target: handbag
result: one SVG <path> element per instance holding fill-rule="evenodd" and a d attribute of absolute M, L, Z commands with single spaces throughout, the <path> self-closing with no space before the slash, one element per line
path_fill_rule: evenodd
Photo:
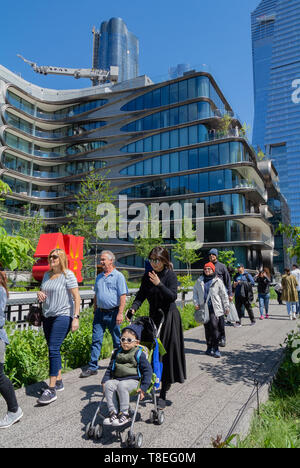
<path fill-rule="evenodd" d="M 204 307 L 194 311 L 194 318 L 196 322 L 201 323 L 207 324 L 208 323 L 210 319 L 208 306 L 206 306 L 210 298 L 211 292 L 209 289 L 209 293 L 206 302 L 204 303 Z"/>
<path fill-rule="evenodd" d="M 227 316 L 227 321 L 232 322 L 239 322 L 240 320 L 235 306 L 236 305 L 232 302 L 229 303 L 230 309 L 230 311 L 228 315 Z"/>
<path fill-rule="evenodd" d="M 29 312 L 26 319 L 29 324 L 36 327 L 41 327 L 43 320 L 42 308 L 42 304 L 40 303 L 36 304 L 31 304 L 29 308 Z"/>

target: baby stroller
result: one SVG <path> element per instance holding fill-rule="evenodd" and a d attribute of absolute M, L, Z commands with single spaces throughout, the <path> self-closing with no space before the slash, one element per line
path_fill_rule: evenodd
<path fill-rule="evenodd" d="M 163 410 L 158 407 L 156 391 L 160 384 L 160 380 L 162 369 L 162 363 L 156 359 L 153 360 L 154 355 L 163 356 L 166 352 L 159 338 L 164 319 L 164 313 L 160 309 L 161 319 L 158 330 L 150 317 L 140 317 L 131 324 L 142 325 L 141 345 L 144 351 L 148 352 L 147 359 L 154 368 L 156 373 L 153 372 L 151 384 L 147 391 L 147 395 L 151 395 L 153 405 L 153 409 L 151 409 L 149 419 L 151 423 L 155 423 L 159 425 L 163 424 L 165 418 Z M 117 438 L 122 442 L 122 433 L 130 426 L 125 442 L 127 447 L 136 448 L 141 448 L 143 443 L 143 434 L 140 432 L 134 435 L 134 426 L 137 416 L 140 400 L 140 393 L 138 393 L 135 409 L 135 411 L 130 413 L 131 419 L 128 423 L 121 427 L 115 428 L 111 426 L 104 426 L 103 422 L 105 418 L 101 411 L 104 404 L 105 396 L 104 394 L 98 406 L 92 421 L 87 424 L 85 432 L 86 437 L 98 440 L 102 438 L 104 427 L 116 432 Z M 96 424 L 98 415 L 101 421 L 100 424 Z M 129 395 L 133 396 L 137 394 L 135 390 Z"/>

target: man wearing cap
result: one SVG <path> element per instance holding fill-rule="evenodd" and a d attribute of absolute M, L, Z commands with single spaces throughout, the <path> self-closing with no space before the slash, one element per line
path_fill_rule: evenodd
<path fill-rule="evenodd" d="M 234 277 L 235 299 L 235 303 L 238 314 L 241 322 L 241 320 L 244 315 L 244 310 L 246 307 L 252 326 L 256 323 L 251 303 L 253 299 L 253 289 L 252 289 L 255 284 L 254 280 L 250 273 L 246 272 L 243 264 L 237 264 L 238 272 Z"/>
<path fill-rule="evenodd" d="M 230 301 L 232 301 L 233 297 L 231 281 L 230 275 L 225 265 L 218 261 L 218 249 L 211 249 L 209 252 L 209 260 L 214 264 L 215 268 L 215 272 L 216 276 L 220 278 L 223 282 L 227 291 L 228 296 Z M 225 324 L 225 320 L 224 315 L 219 318 L 219 323 L 220 341 L 219 345 L 222 347 L 226 347 Z"/>

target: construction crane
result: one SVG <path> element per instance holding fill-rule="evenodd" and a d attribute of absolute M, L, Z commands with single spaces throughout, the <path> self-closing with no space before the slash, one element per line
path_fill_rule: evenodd
<path fill-rule="evenodd" d="M 64 75 L 68 76 L 72 76 L 77 79 L 82 78 L 88 78 L 92 80 L 93 84 L 103 84 L 108 82 L 117 83 L 118 79 L 119 68 L 116 66 L 111 66 L 109 70 L 95 69 L 76 69 L 63 67 L 43 66 L 39 66 L 35 63 L 26 59 L 17 53 L 17 56 L 30 65 L 36 73 L 39 73 L 44 75 L 51 74 Z"/>

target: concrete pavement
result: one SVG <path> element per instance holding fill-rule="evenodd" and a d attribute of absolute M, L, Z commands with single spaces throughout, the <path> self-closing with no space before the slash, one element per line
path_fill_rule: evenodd
<path fill-rule="evenodd" d="M 168 395 L 169 403 L 165 411 L 165 422 L 160 426 L 149 423 L 149 416 L 152 405 L 150 401 L 145 405 L 142 403 L 139 411 L 142 418 L 135 424 L 135 433 L 142 432 L 144 437 L 143 448 L 194 448 L 211 447 L 211 441 L 219 435 L 224 439 L 233 428 L 233 433 L 246 433 L 253 411 L 257 406 L 257 396 L 254 381 L 258 382 L 260 403 L 268 397 L 268 385 L 276 371 L 283 352 L 280 347 L 289 331 L 296 327 L 296 323 L 288 320 L 285 306 L 280 306 L 271 300 L 270 320 L 258 321 L 253 328 L 246 317 L 241 328 L 226 327 L 227 339 L 227 346 L 221 350 L 222 358 L 218 360 L 204 354 L 205 349 L 204 328 L 200 327 L 185 332 L 185 347 L 188 379 L 184 384 L 174 384 Z M 109 360 L 100 361 L 101 367 L 98 375 L 85 379 L 79 379 L 80 368 L 64 375 L 65 392 L 58 393 L 58 400 L 46 407 L 40 407 L 36 405 L 40 383 L 17 391 L 18 401 L 24 412 L 23 420 L 8 429 L 0 431 L 0 447 L 41 447 L 115 448 L 120 447 L 120 442 L 106 429 L 102 441 L 87 440 L 85 436 L 85 426 L 92 419 L 101 395 L 99 384 Z M 4 400 L 0 398 L 0 416 L 6 412 Z M 242 412 L 242 417 L 236 427 L 232 427 Z M 252 394 L 244 412 L 242 410 Z M 254 312 L 258 319 L 258 308 Z"/>

